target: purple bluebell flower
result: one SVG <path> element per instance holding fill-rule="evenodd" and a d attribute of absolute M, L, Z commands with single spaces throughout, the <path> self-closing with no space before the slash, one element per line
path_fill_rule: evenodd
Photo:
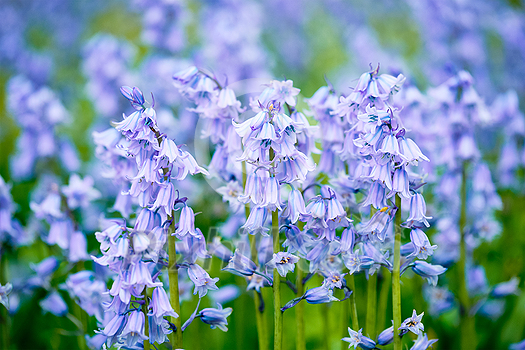
<path fill-rule="evenodd" d="M 454 295 L 449 291 L 447 287 L 428 286 L 427 284 L 424 289 L 424 293 L 425 299 L 429 306 L 429 310 L 430 314 L 437 316 L 453 308 L 454 306 Z"/>
<path fill-rule="evenodd" d="M 393 342 L 394 338 L 394 335 L 393 326 L 391 326 L 380 333 L 377 338 L 377 345 L 385 346 Z"/>
<path fill-rule="evenodd" d="M 223 331 L 227 332 L 227 318 L 232 312 L 232 308 L 229 307 L 225 309 L 223 309 L 221 304 L 217 304 L 218 308 L 217 309 L 213 308 L 206 308 L 202 310 L 198 313 L 197 317 L 200 317 L 201 321 L 207 324 L 209 324 L 211 329 L 219 328 Z"/>
<path fill-rule="evenodd" d="M 6 283 L 6 284 L 2 286 L 0 283 L 0 303 L 4 305 L 8 310 L 9 308 L 9 301 L 8 296 L 12 290 L 12 286 L 13 287 L 11 283 Z"/>
<path fill-rule="evenodd" d="M 390 223 L 393 219 L 397 210 L 396 208 L 384 207 L 379 210 L 367 221 L 362 223 L 358 226 L 357 233 L 362 236 L 366 236 L 370 242 L 374 242 L 379 241 L 383 242 L 386 236 L 386 232 Z"/>
<path fill-rule="evenodd" d="M 145 324 L 145 317 L 143 312 L 138 310 L 132 310 L 127 319 L 126 325 L 122 331 L 121 336 L 124 340 L 127 346 L 134 346 L 137 342 L 142 341 L 148 339 L 144 332 Z"/>
<path fill-rule="evenodd" d="M 194 220 L 194 213 L 191 207 L 185 205 L 181 211 L 180 217 L 177 229 L 173 234 L 177 236 L 180 239 L 189 233 L 191 235 L 197 237 L 198 233 L 195 229 Z"/>
<path fill-rule="evenodd" d="M 423 231 L 417 228 L 416 228 L 411 231 L 410 236 L 411 242 L 413 246 L 413 252 L 407 256 L 407 258 L 414 257 L 424 260 L 433 254 L 433 251 L 438 247 L 435 245 L 430 245 L 429 239 Z"/>
<path fill-rule="evenodd" d="M 219 236 L 215 236 L 212 242 L 208 243 L 208 245 L 209 253 L 217 257 L 223 261 L 228 261 L 232 258 L 233 254 L 230 249 L 223 244 L 221 243 L 221 239 Z"/>
<path fill-rule="evenodd" d="M 398 330 L 401 330 L 401 335 L 406 333 L 410 331 L 417 335 L 422 333 L 424 330 L 424 326 L 422 322 L 421 321 L 424 314 L 424 312 L 423 312 L 419 315 L 418 316 L 415 310 L 413 310 L 412 316 L 404 320 Z"/>
<path fill-rule="evenodd" d="M 385 191 L 385 187 L 378 181 L 374 181 L 370 186 L 367 197 L 363 203 L 360 205 L 364 207 L 371 205 L 378 210 L 382 208 L 387 207 Z"/>
<path fill-rule="evenodd" d="M 415 341 L 414 345 L 409 349 L 412 350 L 425 350 L 433 346 L 431 345 L 438 341 L 438 339 L 433 339 L 429 340 L 427 334 L 425 333 L 420 333 Z"/>
<path fill-rule="evenodd" d="M 411 227 L 415 223 L 423 223 L 427 227 L 429 227 L 429 224 L 427 220 L 432 219 L 432 217 L 426 217 L 426 204 L 423 196 L 419 193 L 415 193 L 410 200 L 410 214 L 408 219 L 403 225 L 407 227 Z"/>
<path fill-rule="evenodd" d="M 369 256 L 350 253 L 345 255 L 344 256 L 344 262 L 345 266 L 349 269 L 349 273 L 352 274 L 359 272 L 363 270 L 368 269 L 375 264 L 375 260 Z"/>
<path fill-rule="evenodd" d="M 168 341 L 167 335 L 173 333 L 167 320 L 163 318 L 157 319 L 151 316 L 147 316 L 148 318 L 148 331 L 150 344 L 156 343 L 161 344 Z"/>
<path fill-rule="evenodd" d="M 342 289 L 345 284 L 344 276 L 347 274 L 345 273 L 342 274 L 336 271 L 330 271 L 329 273 L 325 275 L 325 278 L 322 285 L 323 286 L 329 289 L 333 289 L 335 288 Z"/>
<path fill-rule="evenodd" d="M 296 226 L 292 225 L 287 225 L 282 228 L 285 233 L 286 239 L 283 243 L 283 247 L 287 248 L 288 252 L 293 253 L 299 253 L 300 256 L 304 257 L 308 254 L 307 249 L 312 243 L 312 239 L 309 235 L 304 232 L 300 231 Z"/>
<path fill-rule="evenodd" d="M 509 350 L 524 350 L 525 348 L 525 339 L 518 343 L 514 343 L 509 346 Z"/>
<path fill-rule="evenodd" d="M 69 251 L 68 260 L 72 262 L 76 262 L 89 259 L 89 256 L 87 252 L 87 241 L 85 236 L 81 231 L 77 231 L 72 233 L 69 244 Z"/>
<path fill-rule="evenodd" d="M 126 325 L 126 316 L 116 313 L 109 321 L 105 326 L 101 333 L 108 338 L 106 342 L 108 346 L 112 346 L 117 340 Z"/>
<path fill-rule="evenodd" d="M 444 273 L 448 269 L 440 265 L 433 265 L 428 263 L 424 261 L 416 260 L 413 264 L 412 268 L 414 272 L 424 278 L 426 278 L 428 283 L 436 287 L 438 279 L 438 276 Z"/>
<path fill-rule="evenodd" d="M 152 293 L 152 297 L 150 302 L 148 306 L 149 311 L 147 316 L 154 318 L 159 325 L 163 317 L 170 316 L 176 318 L 180 316 L 176 314 L 170 304 L 169 299 L 163 287 L 159 286 L 154 289 Z"/>
<path fill-rule="evenodd" d="M 300 191 L 294 188 L 290 193 L 288 198 L 288 202 L 282 217 L 288 218 L 292 224 L 296 223 L 302 215 L 307 215 L 307 213 L 304 201 L 303 196 Z"/>
<path fill-rule="evenodd" d="M 401 168 L 397 168 L 394 172 L 392 183 L 392 191 L 397 192 L 402 198 L 409 199 L 410 197 L 409 186 L 409 182 L 408 175 L 404 167 L 399 167 Z"/>
<path fill-rule="evenodd" d="M 514 294 L 514 295 L 518 295 L 519 293 L 518 284 L 519 286 L 519 278 L 515 277 L 509 280 L 510 281 L 500 283 L 495 286 L 494 287 L 490 294 L 493 297 L 499 298 Z"/>
<path fill-rule="evenodd" d="M 308 289 L 303 296 L 303 297 L 308 303 L 313 304 L 328 303 L 332 301 L 340 301 L 333 296 L 333 290 L 329 289 L 324 286 L 319 286 L 321 287 L 317 287 L 310 289 Z"/>
<path fill-rule="evenodd" d="M 265 265 L 271 269 L 277 269 L 278 273 L 284 278 L 288 272 L 293 272 L 294 270 L 295 264 L 299 261 L 299 257 L 289 253 L 285 252 L 278 252 L 273 254 L 273 258 Z"/>
<path fill-rule="evenodd" d="M 376 347 L 376 343 L 371 339 L 363 335 L 362 334 L 362 329 L 361 329 L 357 332 L 353 330 L 349 327 L 348 329 L 350 337 L 346 337 L 342 338 L 342 340 L 349 343 L 348 349 L 352 346 L 356 349 L 359 347 L 366 350 L 371 350 L 375 348 Z"/>
<path fill-rule="evenodd" d="M 91 201 L 98 199 L 101 195 L 99 191 L 94 188 L 93 189 L 94 181 L 90 176 L 87 176 L 82 179 L 76 174 L 72 174 L 69 180 L 69 184 L 62 187 L 62 193 L 66 196 L 68 205 L 72 209 L 80 207 L 85 208 L 89 205 Z"/>
<path fill-rule="evenodd" d="M 194 294 L 199 293 L 199 298 L 203 297 L 207 294 L 208 290 L 216 290 L 219 288 L 215 284 L 220 278 L 210 278 L 209 274 L 197 264 L 190 264 L 188 268 L 188 275 L 194 284 L 195 285 Z"/>
<path fill-rule="evenodd" d="M 222 269 L 241 276 L 252 276 L 257 268 L 255 263 L 245 256 L 237 249 L 226 267 Z"/>
<path fill-rule="evenodd" d="M 260 233 L 263 235 L 268 235 L 269 229 L 264 226 L 268 213 L 267 209 L 263 207 L 254 207 L 250 212 L 250 214 L 246 222 L 242 227 L 244 230 L 250 234 L 255 234 Z"/>
<path fill-rule="evenodd" d="M 64 301 L 60 294 L 56 291 L 52 291 L 47 297 L 41 300 L 39 304 L 43 311 L 51 313 L 57 316 L 64 316 L 67 314 L 68 310 L 67 304 Z"/>

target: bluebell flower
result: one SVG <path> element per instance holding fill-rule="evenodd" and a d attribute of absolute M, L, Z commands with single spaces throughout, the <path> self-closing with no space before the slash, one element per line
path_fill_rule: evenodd
<path fill-rule="evenodd" d="M 177 252 L 183 256 L 184 260 L 191 264 L 196 262 L 195 261 L 199 258 L 205 259 L 210 257 L 207 251 L 205 238 L 199 228 L 196 228 L 195 231 L 196 235 L 187 234 L 183 237 L 182 242 L 177 242 L 176 246 Z"/>
<path fill-rule="evenodd" d="M 342 338 L 343 341 L 348 342 L 349 342 L 349 344 L 348 349 L 352 346 L 356 349 L 359 347 L 366 350 L 371 350 L 375 348 L 376 347 L 376 343 L 371 339 L 363 335 L 362 334 L 362 329 L 361 329 L 357 332 L 353 330 L 349 327 L 348 329 L 350 337 L 346 337 Z"/>
<path fill-rule="evenodd" d="M 197 237 L 198 234 L 195 228 L 194 221 L 194 213 L 191 207 L 185 205 L 181 211 L 180 218 L 177 227 L 176 231 L 171 235 L 176 235 L 180 240 L 188 234 L 188 233 L 193 236 Z"/>
<path fill-rule="evenodd" d="M 237 249 L 226 267 L 221 270 L 228 271 L 237 275 L 244 276 L 249 276 L 253 275 L 257 268 L 255 263 L 245 256 Z"/>
<path fill-rule="evenodd" d="M 209 253 L 217 257 L 223 261 L 229 261 L 233 255 L 233 254 L 230 249 L 225 246 L 225 245 L 221 243 L 221 239 L 219 236 L 215 236 L 212 242 L 208 243 L 208 245 Z"/>
<path fill-rule="evenodd" d="M 494 287 L 490 294 L 493 297 L 499 298 L 514 294 L 514 295 L 518 295 L 519 293 L 518 284 L 519 286 L 519 280 L 516 276 L 510 280 L 509 281 L 500 283 L 495 286 Z"/>
<path fill-rule="evenodd" d="M 65 303 L 63 299 L 58 292 L 52 291 L 49 295 L 38 303 L 44 312 L 49 312 L 57 316 L 64 316 L 67 314 L 68 310 L 67 304 Z"/>
<path fill-rule="evenodd" d="M 188 268 L 188 275 L 194 284 L 195 286 L 194 295 L 199 293 L 199 298 L 203 297 L 207 294 L 208 290 L 216 290 L 219 288 L 215 284 L 220 278 L 210 278 L 209 274 L 197 264 L 190 264 Z"/>
<path fill-rule="evenodd" d="M 414 257 L 424 260 L 433 254 L 433 251 L 438 247 L 435 245 L 430 245 L 429 239 L 423 231 L 417 228 L 416 228 L 411 231 L 410 236 L 411 242 L 413 246 L 413 252 L 407 256 L 407 258 Z"/>
<path fill-rule="evenodd" d="M 467 270 L 467 287 L 469 294 L 473 295 L 486 294 L 489 288 L 485 270 L 483 266 L 477 265 L 479 266 L 469 266 Z"/>
<path fill-rule="evenodd" d="M 438 316 L 454 307 L 454 295 L 445 287 L 425 286 L 424 291 L 425 300 L 426 300 L 429 306 L 429 311 L 431 315 Z"/>
<path fill-rule="evenodd" d="M 312 240 L 310 236 L 304 232 L 300 231 L 296 226 L 292 225 L 285 225 L 282 229 L 285 233 L 286 239 L 281 246 L 286 247 L 288 252 L 293 253 L 299 253 L 300 256 L 304 257 L 308 254 L 307 250 L 312 243 Z"/>
<path fill-rule="evenodd" d="M 292 224 L 296 223 L 302 215 L 307 215 L 307 213 L 303 196 L 300 191 L 294 188 L 290 193 L 288 198 L 288 202 L 282 217 L 288 218 Z"/>
<path fill-rule="evenodd" d="M 120 335 L 126 325 L 126 316 L 116 313 L 105 326 L 101 333 L 102 334 L 107 337 L 107 345 L 112 346 Z"/>
<path fill-rule="evenodd" d="M 71 174 L 68 185 L 62 187 L 62 193 L 66 196 L 68 205 L 71 209 L 75 209 L 79 207 L 85 208 L 89 205 L 91 201 L 100 198 L 101 195 L 99 191 L 94 188 L 93 189 L 94 181 L 90 176 L 87 176 L 82 179 L 76 174 Z"/>
<path fill-rule="evenodd" d="M 198 313 L 197 317 L 200 317 L 201 321 L 207 324 L 209 324 L 211 329 L 218 328 L 225 332 L 228 330 L 226 326 L 228 325 L 227 318 L 232 312 L 232 308 L 229 307 L 225 309 L 223 309 L 221 304 L 217 304 L 218 308 L 217 309 L 213 308 L 206 308 L 202 310 Z"/>
<path fill-rule="evenodd" d="M 159 286 L 153 290 L 151 300 L 148 306 L 149 311 L 147 316 L 155 319 L 156 323 L 160 324 L 163 317 L 170 316 L 175 318 L 180 317 L 174 311 L 171 305 L 168 297 L 163 287 Z"/>
<path fill-rule="evenodd" d="M 13 287 L 11 283 L 6 283 L 6 284 L 2 286 L 0 283 L 0 303 L 3 304 L 9 311 L 9 301 L 8 296 L 12 290 L 12 286 Z"/>
<path fill-rule="evenodd" d="M 327 303 L 333 301 L 340 301 L 333 296 L 333 290 L 329 289 L 324 286 L 319 286 L 321 287 L 317 287 L 310 289 L 308 289 L 305 293 L 303 297 L 308 303 L 314 304 Z"/>
<path fill-rule="evenodd" d="M 264 226 L 268 213 L 267 209 L 263 207 L 254 207 L 250 212 L 250 214 L 246 222 L 242 227 L 244 230 L 250 234 L 255 234 L 260 233 L 263 235 L 268 235 L 269 229 Z"/>
<path fill-rule="evenodd" d="M 375 264 L 375 260 L 368 256 L 351 253 L 349 254 L 345 254 L 343 258 L 344 258 L 344 262 L 345 266 L 349 269 L 349 273 L 352 274 L 368 269 Z"/>
<path fill-rule="evenodd" d="M 124 340 L 127 346 L 134 346 L 137 342 L 145 340 L 149 338 L 145 335 L 145 317 L 143 312 L 138 310 L 132 310 L 127 319 L 126 325 L 122 331 L 121 336 Z"/>
<path fill-rule="evenodd" d="M 432 346 L 432 344 L 433 344 L 439 340 L 437 339 L 433 339 L 429 340 L 427 335 L 425 332 L 424 334 L 420 333 L 417 339 L 414 344 L 410 349 L 411 350 L 425 350 Z"/>
<path fill-rule="evenodd" d="M 371 205 L 378 210 L 382 208 L 387 207 L 385 191 L 385 188 L 380 181 L 374 181 L 370 186 L 366 199 L 360 205 L 364 207 Z"/>
<path fill-rule="evenodd" d="M 85 236 L 81 231 L 76 231 L 72 233 L 70 238 L 68 260 L 71 262 L 76 262 L 89 259 L 89 256 L 87 252 L 87 241 Z"/>
<path fill-rule="evenodd" d="M 383 207 L 372 215 L 372 217 L 367 221 L 362 223 L 358 226 L 357 233 L 362 236 L 366 236 L 370 242 L 384 241 L 386 237 L 386 232 L 388 228 L 390 223 L 393 219 L 397 210 L 396 208 L 387 207 Z"/>
<path fill-rule="evenodd" d="M 393 342 L 394 338 L 394 335 L 393 326 L 391 326 L 380 333 L 377 338 L 377 345 L 385 346 Z"/>
<path fill-rule="evenodd" d="M 426 278 L 428 283 L 436 287 L 438 279 L 438 276 L 444 273 L 448 269 L 440 265 L 433 265 L 428 263 L 424 261 L 417 260 L 412 267 L 413 271 L 424 278 Z"/>
<path fill-rule="evenodd" d="M 342 274 L 336 271 L 330 271 L 329 273 L 325 274 L 325 278 L 322 285 L 323 286 L 329 289 L 333 289 L 336 288 L 341 289 L 345 286 L 345 282 L 344 277 L 347 274 L 345 273 Z"/>
<path fill-rule="evenodd" d="M 147 316 L 148 318 L 148 331 L 150 344 L 156 343 L 161 344 L 168 341 L 167 335 L 173 333 L 167 320 L 163 318 L 157 319 L 151 316 Z"/>
<path fill-rule="evenodd" d="M 399 167 L 401 168 L 397 168 L 394 172 L 392 183 L 392 191 L 397 192 L 402 198 L 409 199 L 410 197 L 409 186 L 409 182 L 408 175 L 404 167 Z"/>
<path fill-rule="evenodd" d="M 299 261 L 299 257 L 289 253 L 285 252 L 278 252 L 273 254 L 273 258 L 265 265 L 271 269 L 277 269 L 278 273 L 284 278 L 288 272 L 293 272 L 294 270 L 295 264 Z"/>
<path fill-rule="evenodd" d="M 421 223 L 428 227 L 429 227 L 428 220 L 433 218 L 426 215 L 426 204 L 423 196 L 419 193 L 415 193 L 411 198 L 410 203 L 410 212 L 409 216 L 407 220 L 403 225 L 407 227 L 412 227 L 414 223 Z"/>
<path fill-rule="evenodd" d="M 401 334 L 402 335 L 410 331 L 417 335 L 422 333 L 424 330 L 424 326 L 422 322 L 421 321 L 424 314 L 424 312 L 423 312 L 419 315 L 417 315 L 416 310 L 413 310 L 413 312 L 412 316 L 404 320 L 399 328 L 397 329 L 401 331 L 400 335 Z"/>

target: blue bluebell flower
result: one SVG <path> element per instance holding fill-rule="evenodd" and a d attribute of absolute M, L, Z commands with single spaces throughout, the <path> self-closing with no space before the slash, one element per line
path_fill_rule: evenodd
<path fill-rule="evenodd" d="M 377 338 L 377 345 L 385 346 L 393 342 L 394 338 L 394 335 L 393 326 L 391 326 L 380 333 Z"/>
<path fill-rule="evenodd" d="M 516 276 L 510 280 L 509 281 L 500 283 L 495 286 L 494 287 L 490 294 L 493 297 L 499 298 L 514 294 L 514 295 L 518 295 L 519 293 L 518 284 L 519 286 L 519 280 Z"/>
<path fill-rule="evenodd" d="M 407 258 L 414 257 L 425 260 L 434 253 L 432 252 L 438 247 L 435 245 L 430 245 L 429 239 L 423 231 L 417 228 L 416 228 L 411 231 L 410 236 L 411 242 L 413 246 L 413 252 L 407 256 Z"/>
<path fill-rule="evenodd" d="M 201 321 L 207 324 L 209 324 L 211 329 L 218 328 L 225 332 L 228 330 L 226 326 L 228 325 L 227 318 L 232 312 L 232 308 L 229 307 L 225 309 L 223 309 L 221 304 L 217 304 L 218 308 L 217 309 L 213 308 L 206 308 L 202 310 L 198 313 L 197 317 L 200 317 Z"/>
<path fill-rule="evenodd" d="M 333 301 L 340 301 L 333 296 L 333 290 L 329 289 L 323 286 L 312 288 L 307 290 L 303 296 L 303 298 L 309 303 L 314 304 L 327 303 Z"/>
<path fill-rule="evenodd" d="M 427 334 L 425 333 L 420 333 L 417 339 L 414 344 L 410 349 L 411 350 L 425 350 L 432 346 L 432 344 L 433 344 L 439 340 L 437 339 L 433 339 L 429 340 Z"/>
<path fill-rule="evenodd" d="M 9 301 L 8 296 L 12 290 L 12 286 L 13 287 L 11 283 L 6 283 L 6 284 L 2 286 L 0 283 L 0 303 L 4 305 L 8 310 L 9 308 Z"/>
<path fill-rule="evenodd" d="M 143 312 L 138 310 L 134 310 L 130 312 L 125 326 L 121 333 L 121 336 L 124 340 L 127 346 L 134 346 L 137 342 L 145 340 L 149 338 L 145 335 L 145 317 Z"/>
<path fill-rule="evenodd" d="M 203 297 L 207 294 L 208 290 L 216 290 L 219 288 L 215 284 L 220 278 L 211 278 L 208 273 L 197 264 L 190 264 L 188 267 L 188 275 L 194 284 L 195 285 L 194 294 L 199 293 L 199 298 Z"/>
<path fill-rule="evenodd" d="M 424 278 L 426 278 L 428 283 L 436 287 L 438 279 L 438 276 L 444 273 L 448 269 L 440 265 L 433 265 L 428 263 L 424 261 L 417 260 L 412 267 L 413 271 Z"/>
<path fill-rule="evenodd" d="M 422 322 L 421 321 L 424 314 L 424 312 L 423 312 L 419 315 L 417 315 L 416 311 L 414 308 L 412 316 L 404 320 L 401 325 L 401 326 L 397 329 L 401 331 L 400 335 L 402 335 L 410 331 L 417 335 L 422 333 L 424 330 L 424 326 Z"/>
<path fill-rule="evenodd" d="M 349 327 L 348 329 L 350 337 L 346 337 L 342 338 L 342 340 L 349 343 L 348 349 L 352 346 L 356 349 L 359 347 L 366 350 L 371 350 L 375 348 L 376 347 L 376 343 L 371 339 L 363 335 L 362 334 L 362 329 L 361 329 L 357 332 L 353 330 Z"/>
<path fill-rule="evenodd" d="M 245 256 L 237 249 L 226 267 L 221 270 L 228 271 L 237 275 L 244 276 L 249 276 L 253 275 L 257 268 L 255 263 Z"/>
<path fill-rule="evenodd" d="M 163 287 L 159 286 L 153 290 L 151 300 L 148 305 L 149 312 L 148 312 L 147 316 L 155 319 L 157 324 L 160 324 L 163 317 L 170 316 L 175 318 L 180 317 L 174 311 L 169 301 L 169 299 Z"/>
<path fill-rule="evenodd" d="M 67 304 L 65 302 L 58 292 L 52 291 L 49 295 L 38 303 L 44 312 L 48 312 L 53 314 L 56 316 L 64 316 L 67 314 L 68 310 Z"/>
<path fill-rule="evenodd" d="M 408 218 L 403 225 L 407 227 L 412 227 L 414 223 L 421 223 L 428 227 L 429 227 L 428 220 L 433 218 L 426 215 L 426 204 L 423 196 L 419 193 L 415 193 L 410 200 L 410 213 Z"/>
<path fill-rule="evenodd" d="M 271 269 L 277 269 L 278 273 L 284 278 L 288 272 L 293 272 L 294 270 L 295 264 L 299 261 L 299 257 L 296 256 L 290 253 L 284 252 L 278 252 L 273 254 L 273 258 L 265 265 Z"/>

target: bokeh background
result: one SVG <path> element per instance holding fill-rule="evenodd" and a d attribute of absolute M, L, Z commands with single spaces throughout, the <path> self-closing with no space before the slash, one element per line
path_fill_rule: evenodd
<path fill-rule="evenodd" d="M 468 70 L 473 77 L 478 92 L 489 106 L 499 94 L 514 90 L 520 102 L 525 99 L 525 14 L 522 1 L 416 0 L 343 1 L 333 0 L 254 1 L 250 0 L 184 1 L 173 0 L 85 1 L 51 0 L 0 0 L 0 175 L 11 187 L 11 194 L 16 205 L 14 216 L 24 229 L 24 242 L 18 248 L 5 251 L 2 263 L 3 279 L 24 278 L 30 274 L 30 265 L 55 252 L 38 238 L 43 227 L 32 217 L 30 203 L 42 197 L 42 188 L 51 181 L 67 184 L 71 171 L 95 178 L 95 186 L 106 195 L 81 215 L 90 252 L 97 256 L 99 246 L 93 235 L 98 228 L 98 217 L 112 202 L 117 189 L 100 175 L 100 166 L 95 154 L 92 132 L 106 129 L 111 121 L 130 109 L 119 91 L 121 85 L 138 86 L 148 95 L 153 93 L 157 102 L 160 125 L 180 144 L 185 143 L 192 153 L 197 117 L 171 84 L 171 75 L 193 64 L 213 71 L 218 78 L 234 82 L 246 79 L 291 79 L 304 97 L 309 97 L 328 80 L 341 92 L 348 92 L 362 72 L 380 64 L 382 72 L 403 74 L 422 91 L 441 83 L 460 70 Z M 493 285 L 516 276 L 525 281 L 525 209 L 524 176 L 522 166 L 512 186 L 496 180 L 504 207 L 496 215 L 502 231 L 492 242 L 482 244 L 475 252 L 476 261 L 484 267 L 489 284 Z M 71 320 L 42 312 L 39 303 L 46 291 L 37 289 L 31 294 L 22 296 L 17 310 L 12 315 L 11 344 L 14 349 L 72 349 L 78 346 Z M 185 334 L 188 349 L 251 349 L 256 342 L 255 321 L 251 316 L 251 296 L 244 293 L 226 305 L 235 308 L 229 323 L 229 332 L 211 331 L 205 324 L 194 323 Z M 503 349 L 525 338 L 525 296 L 524 292 L 508 298 L 499 316 L 476 316 L 476 328 L 481 349 Z M 23 83 L 35 90 L 45 87 L 50 99 L 58 102 L 61 118 L 46 124 L 58 141 L 50 147 L 45 137 L 23 138 L 23 132 L 33 120 L 17 109 L 14 85 Z M 339 305 L 306 305 L 307 348 L 341 348 L 341 341 L 326 330 L 346 327 L 341 320 Z M 183 190 L 191 193 L 197 215 L 196 224 L 204 232 L 212 232 L 226 220 L 227 206 L 202 177 L 197 179 Z M 452 310 L 438 316 L 424 315 L 425 330 L 431 338 L 440 338 L 435 349 L 452 349 L 458 335 L 458 311 Z M 403 278 L 402 295 L 403 314 L 428 308 L 421 292 L 422 281 L 418 278 Z M 483 130 L 483 156 L 496 174 L 506 134 Z M 245 285 L 244 279 L 218 272 L 222 264 L 213 258 L 209 275 L 219 276 L 224 284 Z M 286 312 L 283 325 L 291 327 L 284 348 L 294 347 L 293 312 Z M 358 313 L 365 319 L 365 288 L 357 290 Z M 183 303 L 182 313 L 189 316 L 195 307 L 196 300 Z M 57 286 L 66 280 L 59 269 L 52 282 Z M 379 310 L 387 320 L 392 317 L 389 305 L 386 310 Z M 95 319 L 89 321 L 88 334 L 94 335 Z M 294 293 L 286 291 L 282 300 L 293 299 Z M 64 298 L 72 309 L 75 305 L 64 292 Z M 364 285 L 364 275 L 358 275 L 357 285 Z M 37 119 L 44 117 L 33 111 Z"/>

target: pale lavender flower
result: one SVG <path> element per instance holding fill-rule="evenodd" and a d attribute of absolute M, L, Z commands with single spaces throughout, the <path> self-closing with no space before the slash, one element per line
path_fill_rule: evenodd
<path fill-rule="evenodd" d="M 8 310 L 9 308 L 9 301 L 8 296 L 12 290 L 12 286 L 13 287 L 11 283 L 6 283 L 6 284 L 2 286 L 0 283 L 0 303 L 4 305 Z"/>
<path fill-rule="evenodd" d="M 142 341 L 148 339 L 144 332 L 145 324 L 145 318 L 144 313 L 138 310 L 132 310 L 127 318 L 127 322 L 120 336 L 124 339 L 127 346 L 134 346 L 137 342 Z"/>
<path fill-rule="evenodd" d="M 413 313 L 411 317 L 404 320 L 398 330 L 402 330 L 401 334 L 404 334 L 410 331 L 417 335 L 421 334 L 424 330 L 424 326 L 422 322 L 421 321 L 424 314 L 424 312 L 423 312 L 419 315 L 417 315 L 416 310 L 413 310 Z"/>
<path fill-rule="evenodd" d="M 293 272 L 294 270 L 295 264 L 299 261 L 299 257 L 296 256 L 289 253 L 283 252 L 278 252 L 273 254 L 273 258 L 265 265 L 271 269 L 277 269 L 278 273 L 284 278 L 288 272 Z"/>
<path fill-rule="evenodd" d="M 356 349 L 359 347 L 366 350 L 370 350 L 375 348 L 376 347 L 376 343 L 371 339 L 363 335 L 362 334 L 362 329 L 361 329 L 357 332 L 353 330 L 349 327 L 348 329 L 350 337 L 346 337 L 342 338 L 342 340 L 349 343 L 348 349 L 352 346 Z"/>
<path fill-rule="evenodd" d="M 163 317 L 170 316 L 175 318 L 180 317 L 174 311 L 169 301 L 169 299 L 163 287 L 159 286 L 154 289 L 152 293 L 152 297 L 150 302 L 148 306 L 149 311 L 147 316 L 154 318 L 156 322 L 160 324 Z"/>
<path fill-rule="evenodd" d="M 194 284 L 195 286 L 194 295 L 199 293 L 199 298 L 203 297 L 207 294 L 208 290 L 216 290 L 219 288 L 215 284 L 220 278 L 210 278 L 209 274 L 197 264 L 190 264 L 188 268 L 188 275 Z"/>
<path fill-rule="evenodd" d="M 53 314 L 56 316 L 65 316 L 68 311 L 67 305 L 62 298 L 58 292 L 52 291 L 48 296 L 39 302 L 39 304 L 44 312 L 48 312 Z"/>

